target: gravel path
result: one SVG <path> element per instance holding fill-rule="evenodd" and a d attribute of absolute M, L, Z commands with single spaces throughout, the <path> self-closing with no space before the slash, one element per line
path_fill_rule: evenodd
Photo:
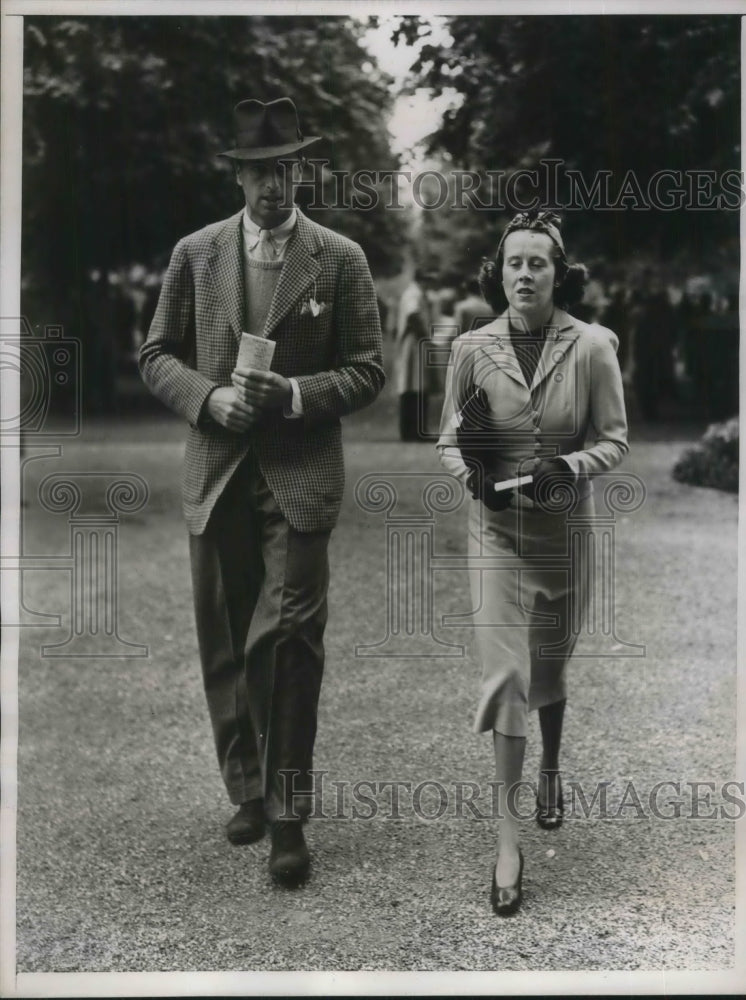
<path fill-rule="evenodd" d="M 721 787 L 735 775 L 736 497 L 674 483 L 668 472 L 682 445 L 647 441 L 636 446 L 625 467 L 644 480 L 648 497 L 641 510 L 617 522 L 617 623 L 619 639 L 646 644 L 645 658 L 577 658 L 572 667 L 563 761 L 565 787 L 608 782 L 607 814 L 575 812 L 558 833 L 547 833 L 524 821 L 525 905 L 514 920 L 496 921 L 489 908 L 489 879 L 495 852 L 495 822 L 489 818 L 490 742 L 470 733 L 478 673 L 467 628 L 441 628 L 440 615 L 469 610 L 463 570 L 433 573 L 437 638 L 466 645 L 465 655 L 432 658 L 428 638 L 412 638 L 413 658 L 356 657 L 355 645 L 376 643 L 386 634 L 385 515 L 361 511 L 352 497 L 355 482 L 369 470 L 411 474 L 398 480 L 402 515 L 418 514 L 421 483 L 411 473 L 439 472 L 432 447 L 393 442 L 390 397 L 352 421 L 347 432 L 348 495 L 333 543 L 327 666 L 315 762 L 326 771 L 323 817 L 311 821 L 307 834 L 314 858 L 311 882 L 293 893 L 272 887 L 266 869 L 269 842 L 233 849 L 222 834 L 231 809 L 221 790 L 199 678 L 184 532 L 176 511 L 182 428 L 173 421 L 149 421 L 96 433 L 65 446 L 64 465 L 72 470 L 130 470 L 147 478 L 151 494 L 145 510 L 122 519 L 120 534 L 120 636 L 150 646 L 148 659 L 42 659 L 41 643 L 58 641 L 63 629 L 25 629 L 20 668 L 17 960 L 19 972 L 218 970 L 724 970 L 734 964 L 734 840 L 736 807 L 723 799 Z M 64 554 L 68 540 L 64 516 L 41 513 L 30 489 L 26 519 L 27 552 Z M 65 612 L 69 600 L 66 573 L 28 573 L 27 606 Z M 464 552 L 464 518 L 457 512 L 437 517 L 435 555 Z M 714 785 L 699 811 L 716 819 L 692 819 L 690 781 Z M 657 818 L 648 807 L 649 790 L 664 780 L 681 784 L 660 790 L 660 812 L 680 818 Z M 60 464 L 46 458 L 28 465 L 29 488 Z M 525 777 L 535 778 L 539 739 L 533 718 Z M 398 820 L 383 781 L 403 781 Z M 477 814 L 456 800 L 478 791 Z M 642 802 L 639 809 L 624 791 L 631 780 Z"/>

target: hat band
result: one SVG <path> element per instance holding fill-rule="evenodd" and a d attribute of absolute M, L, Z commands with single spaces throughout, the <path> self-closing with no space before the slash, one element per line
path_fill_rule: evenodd
<path fill-rule="evenodd" d="M 239 147 L 260 147 L 280 145 L 303 141 L 303 135 L 299 132 L 294 135 L 281 135 L 277 134 L 271 137 L 266 136 L 262 137 L 258 136 L 255 132 L 239 132 L 236 136 L 236 145 Z"/>

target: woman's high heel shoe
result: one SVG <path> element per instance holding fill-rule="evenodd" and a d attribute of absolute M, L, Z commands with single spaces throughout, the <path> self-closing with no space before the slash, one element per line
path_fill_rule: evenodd
<path fill-rule="evenodd" d="M 559 771 L 540 771 L 540 788 L 541 786 L 541 775 L 556 775 L 556 780 L 559 786 L 555 805 L 551 806 L 547 805 L 542 805 L 539 798 L 538 788 L 536 802 L 537 808 L 536 819 L 539 826 L 546 830 L 555 830 L 560 828 L 562 824 L 564 816 L 564 807 L 561 781 Z"/>
<path fill-rule="evenodd" d="M 493 871 L 491 890 L 491 903 L 494 914 L 502 916 L 508 916 L 514 914 L 520 906 L 522 901 L 522 879 L 524 863 L 523 855 L 519 847 L 519 871 L 517 880 L 512 886 L 504 887 L 497 886 L 496 865 Z"/>

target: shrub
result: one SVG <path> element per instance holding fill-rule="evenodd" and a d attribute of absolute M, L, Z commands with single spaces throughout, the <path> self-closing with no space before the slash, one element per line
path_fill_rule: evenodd
<path fill-rule="evenodd" d="M 739 465 L 739 420 L 737 416 L 723 422 L 710 425 L 698 444 L 684 452 L 673 468 L 673 475 L 676 480 L 692 485 L 710 487 L 732 492 L 738 492 Z"/>

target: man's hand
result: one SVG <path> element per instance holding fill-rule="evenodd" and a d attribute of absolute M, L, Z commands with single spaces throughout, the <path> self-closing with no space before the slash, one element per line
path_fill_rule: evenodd
<path fill-rule="evenodd" d="M 288 379 L 272 371 L 263 371 L 247 368 L 236 368 L 231 377 L 238 398 L 255 409 L 259 413 L 282 407 L 290 407 L 292 400 L 292 387 Z"/>
<path fill-rule="evenodd" d="M 234 387 L 220 387 L 213 390 L 207 399 L 206 408 L 209 415 L 214 421 L 229 430 L 237 432 L 243 432 L 249 430 L 256 422 L 259 412 L 256 407 L 243 401 Z"/>

